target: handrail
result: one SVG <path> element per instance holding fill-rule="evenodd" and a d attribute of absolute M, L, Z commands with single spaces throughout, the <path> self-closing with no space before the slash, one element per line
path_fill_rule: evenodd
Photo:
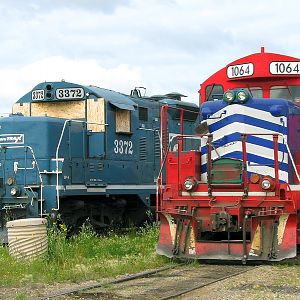
<path fill-rule="evenodd" d="M 291 160 L 292 164 L 293 167 L 298 180 L 298 184 L 300 184 L 300 177 L 297 169 L 293 158 L 289 147 L 288 144 L 288 143 L 284 135 L 282 134 L 277 134 L 282 137 L 285 141 L 289 156 Z"/>
<path fill-rule="evenodd" d="M 179 107 L 174 107 L 166 105 L 163 105 L 161 108 L 160 126 L 160 130 L 162 139 L 161 148 L 161 157 L 163 154 L 164 147 L 163 149 L 164 143 L 164 133 L 163 135 L 164 128 L 167 132 L 165 133 L 168 134 L 168 122 L 169 120 L 168 115 L 168 111 L 170 110 L 179 111 L 180 113 L 179 121 L 180 129 L 180 134 L 184 134 L 184 114 L 185 112 L 192 113 L 198 116 L 199 112 L 200 111 L 194 111 L 190 109 Z"/>
<path fill-rule="evenodd" d="M 159 178 L 162 173 L 163 166 L 165 163 L 168 152 L 169 154 L 170 147 L 174 139 L 179 137 L 183 138 L 200 139 L 204 137 L 208 137 L 208 138 L 212 136 L 212 134 L 204 134 L 188 135 L 174 134 L 170 139 L 169 143 L 168 144 L 167 151 L 164 157 L 163 158 L 163 163 L 161 165 L 157 178 Z"/>
<path fill-rule="evenodd" d="M 56 208 L 52 208 L 52 210 L 57 211 L 60 209 L 60 205 L 59 188 L 59 171 L 58 158 L 58 154 L 61 144 L 65 130 L 66 126 L 68 122 L 81 123 L 83 123 L 87 125 L 93 124 L 94 125 L 98 125 L 107 126 L 109 125 L 105 123 L 101 123 L 89 122 L 78 120 L 69 119 L 65 120 L 61 133 L 56 150 L 55 156 L 56 164 L 56 200 L 57 204 Z"/>
<path fill-rule="evenodd" d="M 252 135 L 259 136 L 271 136 L 273 137 L 274 149 L 274 165 L 275 181 L 276 185 L 279 184 L 279 171 L 278 150 L 278 133 L 268 133 L 270 134 L 263 133 L 265 134 L 259 133 L 255 134 L 251 133 L 241 133 L 242 141 L 242 148 L 243 168 L 243 172 L 244 176 L 243 178 L 245 195 L 247 195 L 248 191 L 249 179 L 248 181 L 247 161 L 247 151 L 246 147 L 247 143 L 246 142 L 247 136 L 254 136 Z"/>
<path fill-rule="evenodd" d="M 160 169 L 157 178 L 156 182 L 157 186 L 157 195 L 162 192 L 161 186 L 162 180 L 162 173 L 168 154 L 170 150 L 170 147 L 174 139 L 177 138 L 186 139 L 184 138 L 199 139 L 206 137 L 209 139 L 212 138 L 212 134 L 186 134 L 188 135 L 180 134 L 174 134 L 170 139 L 166 150 L 165 155 L 162 159 Z M 161 194 L 160 204 L 157 198 L 156 205 L 156 209 L 158 212 L 158 208 L 163 206 L 162 205 L 162 196 Z M 177 149 L 178 153 L 178 168 L 179 170 L 179 166 L 180 158 L 179 157 L 182 151 L 181 151 L 179 145 Z M 178 169 L 178 175 L 177 181 L 179 186 L 179 182 L 180 172 Z"/>
<path fill-rule="evenodd" d="M 260 133 L 262 134 L 256 133 L 246 133 L 248 134 L 243 134 L 241 135 L 250 136 L 259 136 L 257 135 L 264 136 L 281 136 L 283 139 L 287 149 L 288 153 L 290 159 L 295 173 L 299 182 L 298 184 L 300 184 L 300 177 L 297 169 L 292 155 L 290 149 L 288 145 L 288 143 L 285 137 L 282 133 Z M 277 148 L 277 155 L 278 153 L 278 146 Z M 277 157 L 277 164 L 278 162 L 278 155 Z M 277 147 L 278 145 L 278 140 L 277 142 Z M 275 149 L 274 150 L 275 152 Z M 274 158 L 275 160 L 275 157 Z M 276 173 L 276 170 L 275 171 Z M 278 170 L 277 171 L 278 173 Z"/>
<path fill-rule="evenodd" d="M 162 171 L 171 143 L 175 136 L 171 137 L 171 141 L 169 138 L 168 123 L 169 120 L 168 115 L 168 109 L 180 111 L 180 133 L 183 134 L 184 132 L 184 112 L 190 112 L 195 113 L 196 115 L 200 112 L 187 109 L 175 107 L 173 107 L 166 105 L 161 106 L 160 119 L 160 168 L 159 172 L 157 176 L 156 183 L 157 187 L 156 192 L 156 211 L 158 211 L 158 208 L 162 206 L 162 197 L 158 198 L 161 193 L 162 176 L 161 178 Z M 158 214 L 156 214 L 156 219 L 158 223 Z M 168 143 L 164 140 L 169 140 L 169 143 Z M 167 147 L 163 148 L 165 147 L 167 143 Z M 163 156 L 165 153 L 165 157 Z M 180 146 L 181 148 L 181 145 L 177 145 Z"/>
<path fill-rule="evenodd" d="M 274 146 L 275 182 L 279 184 L 279 168 L 278 145 L 278 136 L 282 137 L 288 152 L 288 155 L 291 161 L 293 168 L 298 180 L 298 184 L 300 184 L 300 177 L 297 168 L 286 139 L 284 135 L 280 133 L 241 133 L 242 137 L 245 137 L 244 139 L 242 138 L 243 155 L 244 171 L 244 182 L 247 182 L 248 174 L 247 175 L 246 162 L 246 136 L 273 136 Z M 157 179 L 157 192 L 162 192 L 161 184 L 162 180 L 161 181 L 162 171 L 164 166 L 166 162 L 166 159 L 170 150 L 170 146 L 175 138 L 181 138 L 179 139 L 189 138 L 200 139 L 204 137 L 208 137 L 207 143 L 209 143 L 209 138 L 212 138 L 212 134 L 204 134 L 188 135 L 174 134 L 170 139 L 166 150 L 165 155 L 162 159 L 161 167 L 160 168 Z M 178 156 L 178 173 L 177 175 L 178 187 L 180 183 L 180 157 L 181 151 L 180 147 L 177 148 Z M 158 206 L 160 203 L 160 207 L 162 207 L 162 198 L 160 202 L 156 201 L 157 209 L 159 208 Z M 210 160 L 209 156 L 209 152 L 212 151 L 208 149 L 208 165 Z M 209 171 L 209 165 L 208 167 L 208 173 Z"/>
<path fill-rule="evenodd" d="M 40 169 L 35 155 L 34 151 L 32 147 L 27 145 L 22 145 L 24 146 L 18 145 L 20 146 L 0 146 L 1 149 L 11 149 L 22 148 L 29 149 L 32 155 L 34 161 L 36 165 L 39 176 L 41 187 L 40 199 L 41 205 L 40 214 L 41 218 L 43 214 L 43 187 L 44 187 Z M 26 170 L 26 164 L 25 166 L 25 172 Z"/>

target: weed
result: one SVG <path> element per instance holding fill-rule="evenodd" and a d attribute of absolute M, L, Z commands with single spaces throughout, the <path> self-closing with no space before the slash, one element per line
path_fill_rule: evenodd
<path fill-rule="evenodd" d="M 19 261 L 9 256 L 7 248 L 0 248 L 0 271 L 1 277 L 0 286 L 19 286 L 25 283 L 28 285 L 33 285 L 37 283 L 49 283 L 69 281 L 76 282 L 86 280 L 98 280 L 102 278 L 119 275 L 127 273 L 135 273 L 146 269 L 159 267 L 171 261 L 155 254 L 155 247 L 158 236 L 158 227 L 148 224 L 145 228 L 137 229 L 131 229 L 127 234 L 110 231 L 100 236 L 95 233 L 88 221 L 81 228 L 78 234 L 68 239 L 66 231 L 54 226 L 48 230 L 48 254 L 33 261 Z"/>
<path fill-rule="evenodd" d="M 19 293 L 21 294 L 17 294 L 15 299 L 18 300 L 24 300 L 28 299 L 26 293 Z"/>

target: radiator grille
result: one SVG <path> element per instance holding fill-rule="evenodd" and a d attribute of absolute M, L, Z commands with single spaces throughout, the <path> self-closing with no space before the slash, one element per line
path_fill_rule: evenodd
<path fill-rule="evenodd" d="M 146 160 L 147 158 L 147 144 L 146 137 L 142 137 L 141 139 L 140 137 L 139 146 L 139 156 L 140 160 Z"/>
<path fill-rule="evenodd" d="M 95 170 L 95 165 L 93 163 L 89 163 L 89 170 L 90 172 L 94 172 Z"/>
<path fill-rule="evenodd" d="M 158 134 L 155 134 L 154 137 L 154 153 L 155 157 L 160 157 L 160 142 Z"/>

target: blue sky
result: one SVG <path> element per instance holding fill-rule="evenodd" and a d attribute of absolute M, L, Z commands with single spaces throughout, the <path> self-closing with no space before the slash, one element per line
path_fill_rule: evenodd
<path fill-rule="evenodd" d="M 300 2 L 293 0 L 278 0 L 272 1 L 252 0 L 133 0 L 13 0 L 0 0 L 0 86 L 1 112 L 9 112 L 13 103 L 40 82 L 64 79 L 75 83 L 95 85 L 128 93 L 134 86 L 146 86 L 148 95 L 159 94 L 175 91 L 188 95 L 187 101 L 197 102 L 199 85 L 210 75 L 231 61 L 243 56 L 260 51 L 260 47 L 264 45 L 266 52 L 275 52 L 300 57 L 299 35 L 300 19 L 299 14 Z"/>

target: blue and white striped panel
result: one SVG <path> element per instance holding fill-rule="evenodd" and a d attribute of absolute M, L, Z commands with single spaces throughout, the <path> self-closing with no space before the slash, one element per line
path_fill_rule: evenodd
<path fill-rule="evenodd" d="M 285 143 L 287 140 L 287 118 L 283 116 L 279 117 L 272 116 L 269 112 L 237 104 L 233 104 L 225 107 L 213 114 L 206 120 L 209 128 L 209 132 L 213 135 L 213 142 L 212 159 L 223 158 L 230 158 L 242 160 L 242 150 L 241 133 L 262 134 L 272 134 L 277 133 L 283 135 L 278 137 L 279 159 L 279 178 L 281 181 L 288 182 L 288 153 Z M 246 145 L 248 166 L 247 167 L 249 173 L 257 173 L 263 175 L 269 175 L 275 178 L 274 161 L 274 149 L 273 136 L 248 136 Z M 201 151 L 202 153 L 202 174 L 201 181 L 207 181 L 207 148 L 205 138 L 203 138 Z"/>

